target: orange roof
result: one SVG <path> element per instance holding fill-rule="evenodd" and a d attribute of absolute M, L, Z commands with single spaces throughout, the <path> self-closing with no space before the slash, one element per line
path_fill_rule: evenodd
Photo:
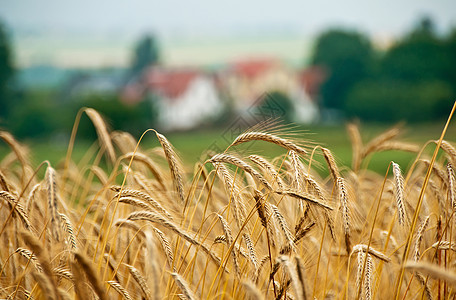
<path fill-rule="evenodd" d="M 234 63 L 231 67 L 231 71 L 240 75 L 251 79 L 256 77 L 273 67 L 277 66 L 280 63 L 274 59 L 253 59 L 251 60 L 239 61 Z"/>
<path fill-rule="evenodd" d="M 178 70 L 168 70 L 156 68 L 151 68 L 145 75 L 146 86 L 151 90 L 156 92 L 165 97 L 172 99 L 176 98 L 183 94 L 187 89 L 189 85 L 200 73 L 199 71 L 195 70 L 186 69 Z"/>
<path fill-rule="evenodd" d="M 319 94 L 321 84 L 323 84 L 327 77 L 327 71 L 323 67 L 319 66 L 311 66 L 304 70 L 299 73 L 299 80 L 301 85 L 306 91 L 310 96 L 315 96 Z"/>

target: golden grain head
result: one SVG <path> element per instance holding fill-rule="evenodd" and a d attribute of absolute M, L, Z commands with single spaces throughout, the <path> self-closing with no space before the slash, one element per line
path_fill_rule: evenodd
<path fill-rule="evenodd" d="M 211 299 L 394 299 L 453 297 L 456 279 L 454 225 L 456 198 L 454 166 L 456 158 L 453 142 L 442 141 L 440 155 L 432 160 L 428 145 L 420 147 L 399 140 L 400 129 L 395 127 L 363 143 L 359 126 L 351 124 L 348 128 L 353 150 L 352 166 L 345 165 L 332 146 L 310 145 L 306 141 L 261 131 L 259 127 L 236 137 L 229 147 L 230 152 L 217 153 L 193 166 L 180 160 L 177 152 L 165 135 L 155 132 L 161 147 L 154 149 L 136 148 L 136 142 L 131 135 L 120 132 L 111 133 L 101 117 L 94 109 L 85 109 L 95 126 L 101 147 L 94 157 L 50 166 L 47 161 L 38 167 L 29 161 L 23 146 L 9 133 L 0 130 L 0 139 L 7 143 L 13 154 L 4 156 L 0 165 L 0 298 L 35 299 L 162 299 L 166 298 Z M 367 169 L 371 158 L 379 151 L 393 150 L 414 152 L 423 149 L 413 164 L 406 165 L 394 152 L 385 152 L 393 162 L 389 174 L 375 174 Z M 258 140 L 275 144 L 283 148 L 283 154 L 273 159 L 266 153 L 235 153 L 238 145 Z M 98 161 L 106 154 L 109 162 Z M 306 153 L 314 147 L 314 154 Z"/>

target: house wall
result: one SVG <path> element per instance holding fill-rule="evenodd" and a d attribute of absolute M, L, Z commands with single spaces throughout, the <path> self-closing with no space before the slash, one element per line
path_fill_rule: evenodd
<path fill-rule="evenodd" d="M 198 76 L 188 86 L 187 90 L 178 97 L 172 99 L 164 97 L 160 97 L 159 104 L 159 126 L 165 130 L 183 130 L 190 129 L 198 125 L 208 119 L 213 118 L 220 114 L 223 108 L 223 104 L 219 97 L 213 80 L 205 76 Z"/>
<path fill-rule="evenodd" d="M 257 101 L 259 97 L 263 96 L 265 92 L 280 91 L 288 95 L 292 101 L 295 109 L 294 117 L 294 121 L 298 123 L 311 123 L 317 121 L 319 115 L 318 108 L 300 84 L 296 73 L 280 65 L 268 69 L 254 78 L 250 78 L 234 73 L 228 75 L 226 79 L 228 90 L 231 98 L 238 113 L 242 115 L 246 111 Z"/>

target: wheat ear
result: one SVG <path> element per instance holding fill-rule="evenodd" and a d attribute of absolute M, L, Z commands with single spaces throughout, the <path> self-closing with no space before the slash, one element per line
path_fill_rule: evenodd
<path fill-rule="evenodd" d="M 74 281 L 74 277 L 70 270 L 63 268 L 54 268 L 53 271 L 56 276 L 59 276 L 71 281 Z"/>
<path fill-rule="evenodd" d="M 86 286 L 86 280 L 81 266 L 74 261 L 71 261 L 70 263 L 73 276 L 73 280 L 74 288 L 76 299 L 83 300 L 92 298 L 89 294 L 88 290 Z"/>
<path fill-rule="evenodd" d="M 190 300 L 197 299 L 197 298 L 193 292 L 190 288 L 187 282 L 177 273 L 174 272 L 170 275 L 172 275 L 175 281 L 179 287 L 183 294 L 184 299 Z"/>
<path fill-rule="evenodd" d="M 394 179 L 395 187 L 395 193 L 396 201 L 398 209 L 398 220 L 400 225 L 405 226 L 407 221 L 407 217 L 404 202 L 405 204 L 404 195 L 404 181 L 401 170 L 398 164 L 393 162 L 392 161 Z"/>
<path fill-rule="evenodd" d="M 143 220 L 159 224 L 173 231 L 180 236 L 192 244 L 198 246 L 215 262 L 217 266 L 220 266 L 220 259 L 206 246 L 202 243 L 193 238 L 187 233 L 182 229 L 175 224 L 170 221 L 163 218 L 163 217 L 152 212 L 144 211 L 140 211 L 138 212 L 134 212 L 129 215 L 127 219 L 132 221 L 139 220 Z"/>
<path fill-rule="evenodd" d="M 214 162 L 227 163 L 234 165 L 238 167 L 251 175 L 259 181 L 267 188 L 270 190 L 274 189 L 272 187 L 266 179 L 257 171 L 241 159 L 229 154 L 223 154 L 218 154 L 213 156 L 210 160 L 210 162 Z"/>
<path fill-rule="evenodd" d="M 116 159 L 114 148 L 109 134 L 105 123 L 103 119 L 99 113 L 95 110 L 91 108 L 86 108 L 85 112 L 92 122 L 96 130 L 98 137 L 100 141 L 101 147 L 105 149 L 109 160 L 113 165 Z"/>
<path fill-rule="evenodd" d="M 286 221 L 282 214 L 280 212 L 277 206 L 270 204 L 270 206 L 272 209 L 273 215 L 276 220 L 278 223 L 284 235 L 287 242 L 286 248 L 287 247 L 291 248 L 289 249 L 295 251 L 297 251 L 296 250 L 293 237 Z"/>
<path fill-rule="evenodd" d="M 452 208 L 452 209 L 456 211 L 456 205 L 455 178 L 454 170 L 450 162 L 447 164 L 448 184 L 448 190 L 449 200 L 451 204 Z"/>
<path fill-rule="evenodd" d="M 221 178 L 225 186 L 227 193 L 231 195 L 234 211 L 234 216 L 236 220 L 238 226 L 241 227 L 245 220 L 246 214 L 246 210 L 245 206 L 242 201 L 239 201 L 239 191 L 236 183 L 226 167 L 221 163 L 214 163 L 214 167 L 215 167 L 217 171 L 217 175 Z"/>
<path fill-rule="evenodd" d="M 41 295 L 44 299 L 51 300 L 55 300 L 59 299 L 58 295 L 58 291 L 57 287 L 54 286 L 49 277 L 42 273 L 37 272 L 33 272 L 32 275 L 35 280 L 38 284 L 38 285 L 41 289 L 42 292 Z"/>
<path fill-rule="evenodd" d="M 29 220 L 28 216 L 23 207 L 17 200 L 14 196 L 9 193 L 5 191 L 0 191 L 0 199 L 4 199 L 12 209 L 13 207 L 15 211 L 19 217 L 19 218 L 23 224 L 26 229 L 32 229 L 32 226 Z"/>
<path fill-rule="evenodd" d="M 410 269 L 416 271 L 426 274 L 434 278 L 442 280 L 455 287 L 456 287 L 456 273 L 452 271 L 427 262 L 419 262 L 407 261 L 404 266 L 406 269 Z"/>
<path fill-rule="evenodd" d="M 456 242 L 451 242 L 451 243 L 448 241 L 439 241 L 441 242 L 436 242 L 431 246 L 434 248 L 438 248 L 440 250 L 449 250 L 456 251 Z"/>
<path fill-rule="evenodd" d="M 120 198 L 127 197 L 133 197 L 138 199 L 142 201 L 151 207 L 164 216 L 165 216 L 171 220 L 173 219 L 171 215 L 166 209 L 161 206 L 159 202 L 154 199 L 149 195 L 140 191 L 131 189 L 123 189 L 120 195 L 122 197 Z M 120 194 L 116 194 L 113 198 L 117 198 Z M 118 193 L 117 187 L 113 187 L 113 189 L 115 189 Z M 144 207 L 140 204 L 137 205 L 142 207 Z"/>
<path fill-rule="evenodd" d="M 289 257 L 284 255 L 282 255 L 277 258 L 277 261 L 284 265 L 292 281 L 293 287 L 295 291 L 295 295 L 297 299 L 302 299 L 300 300 L 306 299 L 305 292 L 302 285 L 301 284 L 301 280 L 300 280 L 296 269 L 293 265 L 289 259 Z"/>
<path fill-rule="evenodd" d="M 154 227 L 153 229 L 157 236 L 160 242 L 168 260 L 169 266 L 172 267 L 174 272 L 175 267 L 173 262 L 174 260 L 173 252 L 171 248 L 171 245 L 169 241 L 166 237 L 163 232 L 158 229 Z"/>
<path fill-rule="evenodd" d="M 373 270 L 372 259 L 370 255 L 361 251 L 359 252 L 358 253 L 358 268 L 356 280 L 356 284 L 357 290 L 360 290 L 360 286 L 364 286 L 364 292 L 366 300 L 371 300 L 372 298 L 372 284 L 371 279 Z M 362 273 L 363 269 L 364 259 L 366 259 L 366 264 L 364 278 L 364 284 L 360 283 L 362 282 Z"/>
<path fill-rule="evenodd" d="M 330 150 L 322 147 L 321 149 L 323 153 L 323 155 L 326 161 L 332 177 L 334 181 L 335 182 L 340 176 L 339 170 L 336 163 L 334 158 Z"/>
<path fill-rule="evenodd" d="M 289 151 L 289 157 L 290 155 L 291 162 L 293 169 L 295 186 L 297 191 L 300 192 L 302 191 L 303 168 L 298 156 L 295 151 Z M 302 205 L 301 202 L 300 205 Z"/>
<path fill-rule="evenodd" d="M 348 197 L 347 192 L 345 187 L 345 183 L 344 178 L 341 177 L 337 178 L 336 183 L 338 190 L 338 194 L 339 200 L 342 210 L 342 216 L 344 232 L 345 244 L 347 253 L 350 253 L 350 220 L 349 213 L 350 215 L 348 204 Z"/>
<path fill-rule="evenodd" d="M 414 261 L 418 261 L 420 257 L 420 247 L 423 236 L 423 234 L 429 223 L 430 216 L 426 216 L 426 217 L 423 221 L 418 229 L 415 242 L 415 246 L 413 255 L 413 259 Z"/>
<path fill-rule="evenodd" d="M 220 222 L 222 225 L 225 237 L 226 237 L 227 245 L 229 248 L 234 243 L 233 240 L 231 230 L 226 220 L 219 214 L 217 214 L 218 219 L 219 217 Z M 238 276 L 240 276 L 240 269 L 238 259 L 238 257 L 235 248 L 237 248 L 233 246 L 233 250 L 231 251 L 231 255 L 233 259 L 234 268 L 237 275 Z"/>
<path fill-rule="evenodd" d="M 60 218 L 58 215 L 58 204 L 56 186 L 56 179 L 55 170 L 50 166 L 48 166 L 45 176 L 46 180 L 46 186 L 48 193 L 48 204 L 50 212 L 51 218 L 51 229 L 54 237 L 58 242 L 59 238 Z"/>
<path fill-rule="evenodd" d="M 376 151 L 384 144 L 389 141 L 396 137 L 400 132 L 399 128 L 395 127 L 392 128 L 384 132 L 373 139 L 364 147 L 364 150 L 362 154 L 362 158 L 366 157 L 370 154 Z"/>
<path fill-rule="evenodd" d="M 351 123 L 347 125 L 347 129 L 352 146 L 352 151 L 353 155 L 352 162 L 352 167 L 355 172 L 357 172 L 360 166 L 362 157 L 361 158 L 362 154 L 363 145 L 361 137 L 358 126 L 353 123 Z"/>
<path fill-rule="evenodd" d="M 238 136 L 233 142 L 230 147 L 238 145 L 247 142 L 255 140 L 259 140 L 268 142 L 273 143 L 282 147 L 288 150 L 292 150 L 296 152 L 301 155 L 306 155 L 307 151 L 301 147 L 290 141 L 271 134 L 260 132 L 248 132 Z"/>
<path fill-rule="evenodd" d="M 453 166 L 454 165 L 456 164 L 456 148 L 451 144 L 448 141 L 442 140 L 441 146 L 440 146 L 442 150 L 444 150 L 446 153 Z M 436 143 L 438 142 L 437 140 Z"/>
<path fill-rule="evenodd" d="M 352 254 L 361 252 L 365 253 L 366 252 L 374 257 L 383 261 L 384 262 L 389 262 L 392 260 L 384 254 L 379 251 L 374 249 L 371 246 L 367 252 L 368 245 L 363 244 L 358 244 L 354 246 L 352 250 Z"/>
<path fill-rule="evenodd" d="M 107 281 L 108 284 L 116 291 L 125 299 L 128 300 L 132 300 L 131 296 L 129 294 L 126 290 L 119 282 L 115 281 Z"/>
<path fill-rule="evenodd" d="M 86 256 L 79 252 L 74 252 L 74 256 L 75 260 L 77 263 L 79 265 L 86 275 L 88 280 L 94 291 L 101 300 L 107 300 L 106 293 L 105 289 L 101 281 L 98 277 L 97 273 L 92 263 Z"/>
<path fill-rule="evenodd" d="M 285 185 L 282 179 L 277 172 L 272 164 L 262 157 L 257 155 L 250 155 L 249 158 L 250 160 L 269 172 L 271 176 L 275 179 L 279 188 L 283 190 L 285 187 Z"/>
<path fill-rule="evenodd" d="M 252 282 L 248 281 L 241 281 L 242 285 L 246 291 L 246 295 L 248 295 L 250 299 L 255 300 L 262 300 L 264 299 L 261 294 L 261 293 L 258 289 Z"/>
<path fill-rule="evenodd" d="M 4 141 L 13 151 L 16 155 L 17 158 L 22 165 L 24 170 L 25 166 L 29 165 L 28 159 L 27 158 L 27 154 L 25 148 L 18 142 L 15 139 L 11 134 L 5 131 L 0 131 L 0 138 L 4 140 Z"/>
<path fill-rule="evenodd" d="M 40 263 L 39 263 L 37 258 L 35 254 L 33 254 L 30 250 L 23 248 L 17 248 L 15 252 L 21 255 L 28 260 L 30 260 L 33 264 L 38 272 L 43 272 L 43 270 Z"/>
<path fill-rule="evenodd" d="M 164 151 L 165 155 L 169 165 L 171 175 L 173 178 L 173 183 L 181 201 L 183 204 L 185 201 L 184 187 L 183 178 L 183 172 L 179 162 L 178 157 L 169 141 L 162 135 L 157 132 L 156 131 L 156 135 Z"/>
<path fill-rule="evenodd" d="M 143 165 L 144 163 L 157 180 L 159 184 L 160 184 L 162 188 L 166 188 L 165 187 L 163 176 L 162 176 L 158 166 L 156 166 L 154 162 L 147 156 L 141 153 L 137 152 L 135 153 L 131 152 L 126 154 L 123 156 L 127 159 L 131 159 L 133 156 L 133 159 L 143 163 Z"/>
<path fill-rule="evenodd" d="M 298 193 L 294 191 L 275 191 L 276 194 L 288 196 L 301 200 L 302 200 L 317 207 L 322 208 L 326 210 L 333 210 L 333 208 L 324 202 L 317 199 L 312 195 L 307 193 Z"/>
<path fill-rule="evenodd" d="M 39 262 L 44 275 L 48 278 L 49 284 L 51 285 L 53 290 L 53 294 L 57 295 L 58 293 L 56 284 L 53 275 L 54 275 L 52 270 L 48 253 L 45 248 L 44 249 L 41 243 L 38 238 L 28 231 L 23 230 L 19 233 L 25 243 L 36 256 Z M 40 272 L 35 274 L 41 274 Z"/>
<path fill-rule="evenodd" d="M 126 264 L 127 268 L 129 269 L 130 273 L 139 286 L 143 294 L 147 300 L 152 299 L 152 295 L 145 279 L 141 274 L 134 266 Z"/>
<path fill-rule="evenodd" d="M 59 216 L 63 223 L 64 231 L 67 232 L 70 245 L 72 250 L 76 250 L 77 249 L 77 245 L 76 238 L 74 234 L 73 227 L 68 217 L 65 215 L 61 213 L 59 213 Z"/>
<path fill-rule="evenodd" d="M 258 270 L 258 263 L 255 249 L 249 234 L 248 233 L 244 233 L 243 236 L 244 239 L 248 250 L 250 260 L 252 263 L 256 272 L 257 268 Z"/>

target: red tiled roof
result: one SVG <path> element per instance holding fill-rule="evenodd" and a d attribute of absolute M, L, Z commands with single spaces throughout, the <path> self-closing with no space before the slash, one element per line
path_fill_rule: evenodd
<path fill-rule="evenodd" d="M 145 75 L 145 80 L 147 88 L 158 93 L 163 96 L 172 99 L 176 98 L 183 94 L 187 89 L 189 84 L 201 73 L 195 70 L 189 70 L 185 69 L 181 70 L 166 70 L 162 69 L 152 68 Z"/>
<path fill-rule="evenodd" d="M 304 70 L 299 73 L 299 80 L 301 85 L 305 90 L 311 97 L 318 95 L 320 91 L 320 87 L 322 83 L 326 80 L 327 76 L 327 71 L 323 67 L 319 66 L 311 66 Z"/>
<path fill-rule="evenodd" d="M 280 63 L 276 60 L 272 59 L 254 59 L 250 60 L 240 61 L 234 63 L 231 67 L 231 71 L 240 75 L 247 77 L 251 79 L 256 77 L 273 67 L 277 66 Z"/>

